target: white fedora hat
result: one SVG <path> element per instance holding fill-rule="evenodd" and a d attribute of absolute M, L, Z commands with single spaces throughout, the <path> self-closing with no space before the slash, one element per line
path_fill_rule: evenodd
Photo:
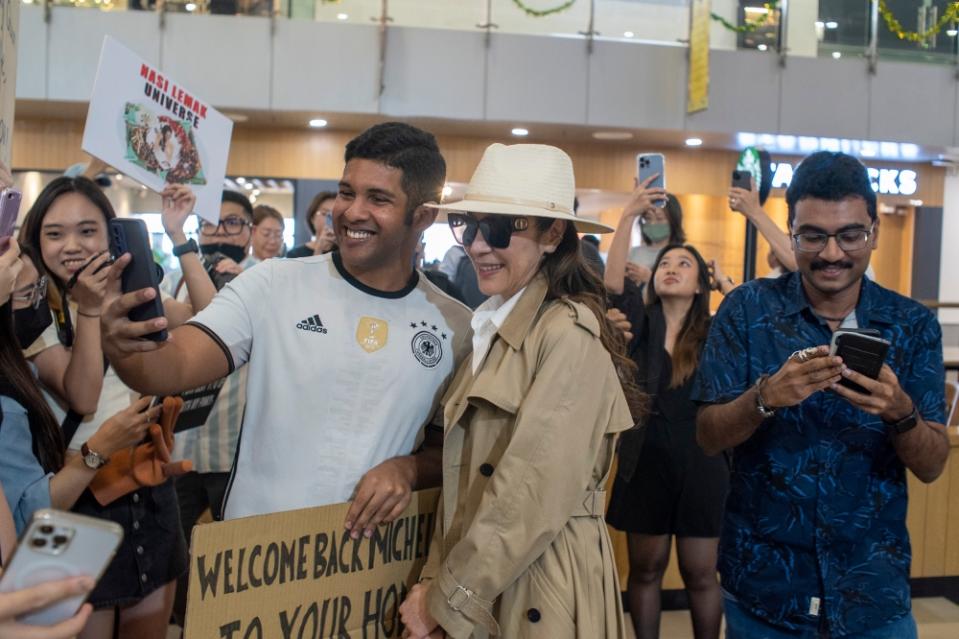
<path fill-rule="evenodd" d="M 573 209 L 575 194 L 575 178 L 570 157 L 560 149 L 552 146 L 533 144 L 504 145 L 496 142 L 487 148 L 468 185 L 464 199 L 457 202 L 432 206 L 443 212 L 463 212 L 540 217 L 566 220 L 572 223 L 577 231 L 587 233 L 606 233 L 614 231 L 612 227 L 596 222 L 578 218 Z"/>

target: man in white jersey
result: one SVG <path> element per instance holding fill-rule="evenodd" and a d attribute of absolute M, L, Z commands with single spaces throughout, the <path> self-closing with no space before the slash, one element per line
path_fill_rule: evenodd
<path fill-rule="evenodd" d="M 188 324 L 171 332 L 171 339 L 162 345 L 140 338 L 166 324 L 164 319 L 130 323 L 127 311 L 153 296 L 150 288 L 121 295 L 118 278 L 130 257 L 121 258 L 111 272 L 112 281 L 101 320 L 104 350 L 122 379 L 139 391 L 165 395 L 206 384 L 248 364 L 247 402 L 237 459 L 226 498 L 225 517 L 232 518 L 353 500 L 346 522 L 354 537 L 396 517 L 408 503 L 411 490 L 440 484 L 440 433 L 427 427 L 425 445 L 411 454 L 457 365 L 469 348 L 469 309 L 441 293 L 412 268 L 416 239 L 433 221 L 436 213 L 422 205 L 439 199 L 445 176 L 445 164 L 432 135 L 400 122 L 374 126 L 347 144 L 344 171 L 332 213 L 339 253 L 296 260 L 269 260 L 242 273 Z"/>

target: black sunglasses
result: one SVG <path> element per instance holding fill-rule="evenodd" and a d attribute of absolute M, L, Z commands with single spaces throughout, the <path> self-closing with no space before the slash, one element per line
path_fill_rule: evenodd
<path fill-rule="evenodd" d="M 529 226 L 529 221 L 526 217 L 499 215 L 489 215 L 479 220 L 467 214 L 450 213 L 447 217 L 449 225 L 456 241 L 461 245 L 470 246 L 476 238 L 477 232 L 481 232 L 486 242 L 491 248 L 500 249 L 508 248 L 513 232 L 526 230 Z"/>

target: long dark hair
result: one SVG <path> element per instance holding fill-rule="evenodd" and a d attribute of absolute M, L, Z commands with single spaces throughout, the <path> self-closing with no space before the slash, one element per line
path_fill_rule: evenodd
<path fill-rule="evenodd" d="M 676 341 L 672 355 L 672 375 L 669 387 L 675 388 L 681 386 L 695 371 L 698 364 L 701 348 L 708 334 L 710 319 L 709 301 L 711 288 L 708 268 L 702 256 L 693 246 L 686 244 L 670 244 L 663 248 L 657 256 L 648 285 L 648 298 L 647 307 L 651 308 L 657 305 L 662 305 L 662 301 L 655 288 L 655 277 L 664 256 L 669 252 L 682 249 L 690 253 L 694 258 L 698 268 L 697 283 L 700 291 L 695 295 L 691 306 L 686 315 Z"/>
<path fill-rule="evenodd" d="M 21 350 L 14 330 L 13 319 L 13 305 L 12 300 L 0 307 L 0 392 L 14 399 L 26 408 L 32 439 L 33 453 L 47 474 L 58 472 L 64 465 L 65 447 L 59 425 L 43 397 Z"/>
<path fill-rule="evenodd" d="M 580 246 L 580 240 L 572 223 L 568 223 L 556 251 L 545 256 L 541 269 L 548 283 L 547 300 L 567 298 L 585 305 L 592 311 L 599 321 L 601 343 L 610 354 L 633 418 L 637 423 L 645 417 L 648 399 L 636 383 L 636 364 L 626 356 L 626 343 L 622 332 L 613 326 L 606 317 L 606 291 L 603 282 L 585 262 Z M 555 221 L 551 218 L 537 218 L 537 228 L 544 233 Z"/>
<path fill-rule="evenodd" d="M 25 217 L 19 236 L 21 246 L 25 245 L 30 247 L 36 257 L 36 267 L 42 274 L 46 274 L 50 282 L 54 283 L 63 295 L 65 282 L 59 280 L 42 261 L 41 236 L 43 222 L 52 205 L 60 196 L 70 193 L 78 193 L 84 196 L 100 210 L 106 221 L 116 218 L 115 211 L 103 191 L 92 181 L 84 177 L 59 177 L 50 182 L 42 191 Z"/>

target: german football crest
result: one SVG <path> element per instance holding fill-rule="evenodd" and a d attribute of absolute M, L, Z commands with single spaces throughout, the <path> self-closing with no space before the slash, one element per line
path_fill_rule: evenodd
<path fill-rule="evenodd" d="M 356 341 L 366 352 L 371 353 L 376 351 L 386 346 L 388 339 L 388 324 L 385 320 L 364 316 L 359 321 L 356 333 Z"/>

